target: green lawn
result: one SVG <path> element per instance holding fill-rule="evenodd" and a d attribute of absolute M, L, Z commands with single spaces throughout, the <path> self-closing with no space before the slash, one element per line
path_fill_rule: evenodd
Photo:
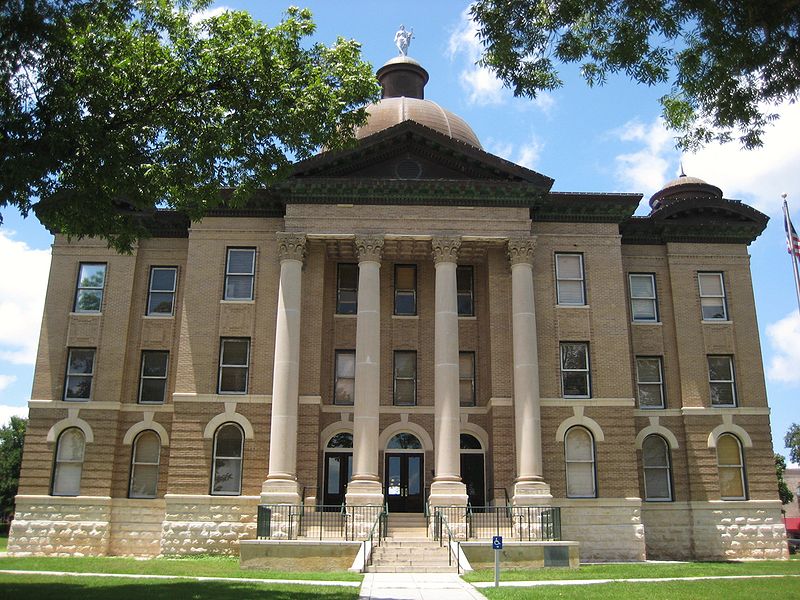
<path fill-rule="evenodd" d="M 0 559 L 0 570 L 64 571 L 84 573 L 107 573 L 190 576 L 309 580 L 362 581 L 362 575 L 357 573 L 343 572 L 286 572 L 262 570 L 243 570 L 239 568 L 239 561 L 237 557 L 208 556 L 179 558 L 159 558 L 140 560 L 124 557 L 26 557 L 22 558 L 5 556 Z"/>
<path fill-rule="evenodd" d="M 753 561 L 751 562 L 702 562 L 680 563 L 633 563 L 584 565 L 577 569 L 555 568 L 507 570 L 501 570 L 501 581 L 525 581 L 571 579 L 606 579 L 651 578 L 707 576 L 788 574 L 800 575 L 800 561 Z M 467 574 L 464 578 L 470 582 L 494 580 L 494 570 L 484 569 Z M 800 589 L 800 579 L 796 584 Z"/>
<path fill-rule="evenodd" d="M 747 579 L 743 580 L 671 581 L 652 583 L 616 583 L 592 585 L 550 586 L 540 588 L 483 588 L 479 590 L 491 600 L 547 600 L 551 599 L 568 600 L 737 600 L 772 599 L 787 600 L 800 599 L 800 579 Z"/>
<path fill-rule="evenodd" d="M 3 535 L 0 535 L 0 552 L 6 552 L 7 548 L 8 540 L 7 534 Z"/>
<path fill-rule="evenodd" d="M 359 596 L 359 587 L 346 588 L 305 585 L 258 584 L 242 582 L 199 582 L 175 580 L 165 581 L 95 578 L 87 577 L 21 576 L 0 574 L 0 598 L 27 598 L 41 600 L 115 600 L 148 598 L 146 600 L 244 600 L 267 597 L 271 600 L 354 600 Z"/>

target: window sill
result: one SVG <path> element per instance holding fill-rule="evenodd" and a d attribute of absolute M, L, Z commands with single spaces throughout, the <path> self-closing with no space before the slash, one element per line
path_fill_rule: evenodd
<path fill-rule="evenodd" d="M 562 399 L 567 400 L 584 400 L 591 399 L 592 397 L 588 395 L 577 395 L 573 396 L 562 396 Z"/>
<path fill-rule="evenodd" d="M 168 314 L 161 315 L 153 314 L 151 315 L 147 314 L 143 315 L 143 319 L 150 320 L 167 320 L 174 319 L 175 314 Z"/>
<path fill-rule="evenodd" d="M 703 324 L 730 324 L 734 323 L 730 320 L 722 319 L 705 319 L 701 320 L 702 325 Z"/>
<path fill-rule="evenodd" d="M 71 316 L 96 316 L 100 317 L 103 315 L 102 311 L 72 311 L 68 314 Z"/>
<path fill-rule="evenodd" d="M 666 406 L 661 405 L 663 406 L 639 406 L 635 407 L 639 410 L 648 411 L 661 411 L 666 410 Z"/>
<path fill-rule="evenodd" d="M 63 398 L 63 402 L 74 403 L 86 403 L 91 401 L 91 398 Z"/>
<path fill-rule="evenodd" d="M 221 299 L 219 304 L 255 304 L 255 300 L 251 298 L 252 299 Z"/>
<path fill-rule="evenodd" d="M 334 318 L 342 318 L 346 319 L 355 318 L 357 317 L 357 314 L 346 314 L 334 313 Z"/>
<path fill-rule="evenodd" d="M 577 309 L 586 310 L 590 309 L 590 304 L 557 304 L 554 306 L 558 309 Z"/>
<path fill-rule="evenodd" d="M 393 314 L 391 319 L 406 320 L 415 320 L 419 319 L 419 315 L 399 315 Z"/>
<path fill-rule="evenodd" d="M 710 408 L 715 409 L 732 409 L 739 408 L 737 404 L 729 404 L 731 405 L 726 404 L 722 405 L 723 404 L 711 404 Z"/>
<path fill-rule="evenodd" d="M 223 391 L 219 390 L 216 395 L 227 396 L 244 396 L 249 395 L 247 391 L 240 392 L 236 391 Z"/>
<path fill-rule="evenodd" d="M 477 321 L 477 316 L 473 315 L 469 316 L 459 316 L 458 318 L 459 320 L 470 321 Z"/>
<path fill-rule="evenodd" d="M 653 321 L 637 320 L 633 320 L 630 322 L 634 325 L 651 325 L 662 326 L 664 322 L 658 321 Z"/>

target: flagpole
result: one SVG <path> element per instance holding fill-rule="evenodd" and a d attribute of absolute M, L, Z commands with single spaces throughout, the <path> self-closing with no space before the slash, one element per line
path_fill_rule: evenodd
<path fill-rule="evenodd" d="M 798 264 L 799 260 L 794 251 L 794 243 L 791 236 L 791 231 L 789 227 L 791 220 L 790 220 L 786 193 L 782 194 L 783 202 L 783 207 L 784 213 L 788 247 L 790 250 L 790 257 L 792 261 L 793 271 L 795 284 L 795 288 L 798 306 L 798 310 L 800 313 L 800 274 L 798 271 Z"/>

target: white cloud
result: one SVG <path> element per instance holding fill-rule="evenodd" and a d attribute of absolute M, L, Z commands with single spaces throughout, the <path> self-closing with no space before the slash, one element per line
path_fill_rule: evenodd
<path fill-rule="evenodd" d="M 522 166 L 533 170 L 539 159 L 544 148 L 544 143 L 536 135 L 531 135 L 528 142 L 517 146 L 514 144 L 506 141 L 489 138 L 487 141 L 487 150 L 491 153 Z"/>
<path fill-rule="evenodd" d="M 0 426 L 6 425 L 10 420 L 11 416 L 17 416 L 27 418 L 28 414 L 28 410 L 27 406 L 22 406 L 0 405 Z"/>
<path fill-rule="evenodd" d="M 478 36 L 477 27 L 469 13 L 469 9 L 465 9 L 462 13 L 458 24 L 451 34 L 448 41 L 448 54 L 451 60 L 457 59 L 464 63 L 459 75 L 459 79 L 463 89 L 467 92 L 467 99 L 470 104 L 484 105 L 501 104 L 505 101 L 505 96 L 502 83 L 489 69 L 475 65 L 481 54 L 482 47 Z"/>
<path fill-rule="evenodd" d="M 673 165 L 678 155 L 674 148 L 674 137 L 666 128 L 662 119 L 658 118 L 649 124 L 645 124 L 636 119 L 628 122 L 612 134 L 622 142 L 632 142 L 638 144 L 641 148 L 633 152 L 615 155 L 615 175 L 624 189 L 631 189 L 644 192 L 647 198 L 671 178 L 668 174 L 671 162 Z"/>
<path fill-rule="evenodd" d="M 15 381 L 16 381 L 17 377 L 13 375 L 0 375 L 0 391 L 5 389 Z"/>
<path fill-rule="evenodd" d="M 0 346 L 0 361 L 5 361 L 15 364 L 34 364 L 44 304 L 50 260 L 50 250 L 39 250 L 30 248 L 25 242 L 13 239 L 13 232 L 0 231 L 0 256 L 4 257 L 0 264 Z"/>
<path fill-rule="evenodd" d="M 767 326 L 766 331 L 771 346 L 774 352 L 767 370 L 768 379 L 786 383 L 800 383 L 800 371 L 797 367 L 800 363 L 800 345 L 798 341 L 800 337 L 800 312 L 793 312 L 782 319 Z"/>
<path fill-rule="evenodd" d="M 221 6 L 199 11 L 192 14 L 190 18 L 190 22 L 195 25 L 205 20 L 219 16 L 226 12 L 230 12 L 234 9 L 226 6 Z"/>

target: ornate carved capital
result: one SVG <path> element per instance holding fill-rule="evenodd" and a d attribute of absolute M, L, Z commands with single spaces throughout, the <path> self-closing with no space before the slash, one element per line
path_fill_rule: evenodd
<path fill-rule="evenodd" d="M 533 262 L 534 249 L 536 244 L 535 238 L 513 238 L 508 240 L 508 255 L 511 265 L 519 264 L 523 263 L 532 264 Z"/>
<path fill-rule="evenodd" d="M 432 253 L 435 264 L 442 262 L 457 262 L 458 253 L 461 243 L 460 237 L 441 237 L 432 239 Z"/>
<path fill-rule="evenodd" d="M 383 237 L 377 236 L 358 236 L 354 239 L 359 262 L 372 261 L 380 263 L 384 241 Z"/>
<path fill-rule="evenodd" d="M 298 260 L 302 262 L 304 259 L 306 244 L 306 236 L 302 234 L 287 232 L 277 232 L 276 236 L 278 243 L 278 254 L 281 261 L 286 260 Z"/>

